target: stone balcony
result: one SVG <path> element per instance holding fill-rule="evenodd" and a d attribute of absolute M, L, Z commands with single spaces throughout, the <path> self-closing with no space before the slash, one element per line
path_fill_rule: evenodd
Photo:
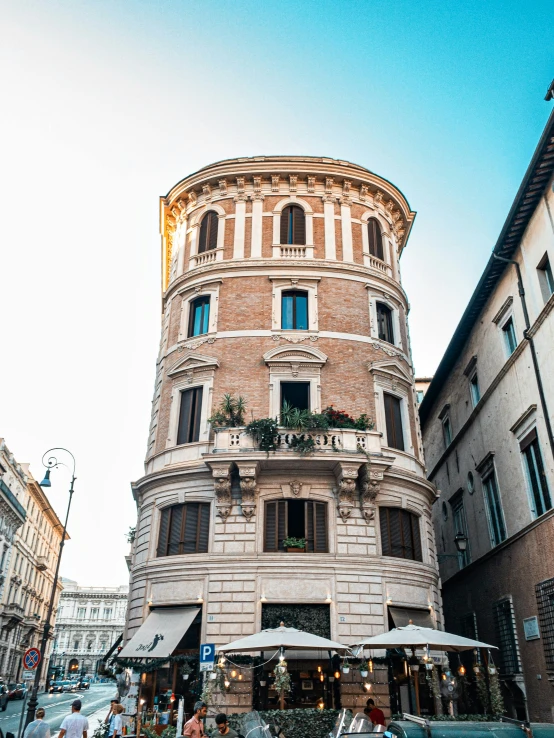
<path fill-rule="evenodd" d="M 44 556 L 37 556 L 36 559 L 36 567 L 39 571 L 43 571 L 47 569 L 48 563 L 48 559 Z"/>
<path fill-rule="evenodd" d="M 314 454 L 325 453 L 345 453 L 350 454 L 381 453 L 381 433 L 374 431 L 360 431 L 353 429 L 331 429 L 324 431 L 299 431 L 281 428 L 276 438 L 277 451 L 271 453 L 279 454 L 283 453 L 299 455 L 295 448 L 294 441 L 303 436 L 310 436 L 315 443 Z M 245 428 L 214 428 L 214 435 L 213 454 L 243 452 L 255 452 L 259 451 L 258 447 L 253 438 L 245 432 Z"/>

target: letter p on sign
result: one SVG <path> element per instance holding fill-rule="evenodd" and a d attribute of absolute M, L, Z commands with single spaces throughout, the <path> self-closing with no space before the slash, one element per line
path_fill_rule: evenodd
<path fill-rule="evenodd" d="M 215 644 L 201 644 L 200 649 L 200 672 L 208 671 L 212 671 L 213 669 L 215 658 Z"/>

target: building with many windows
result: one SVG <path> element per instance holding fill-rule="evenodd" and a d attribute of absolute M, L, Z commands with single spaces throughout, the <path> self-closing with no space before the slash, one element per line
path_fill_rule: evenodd
<path fill-rule="evenodd" d="M 7 681 L 19 681 L 21 677 L 23 653 L 31 646 L 39 647 L 50 601 L 55 570 L 63 527 L 43 490 L 33 477 L 27 464 L 18 464 L 1 441 L 1 465 L 4 469 L 0 483 L 3 495 L 7 497 L 8 510 L 4 512 L 4 543 L 0 568 L 3 573 L 3 586 L 0 599 L 0 676 Z M 46 679 L 51 642 L 49 640 L 45 659 L 46 667 L 42 669 L 43 684 Z M 62 587 L 59 582 L 51 623 L 55 625 L 57 602 Z"/>
<path fill-rule="evenodd" d="M 408 302 L 400 281 L 399 260 L 415 216 L 403 194 L 392 183 L 353 163 L 322 158 L 269 156 L 221 161 L 183 179 L 161 201 L 163 280 L 162 334 L 144 476 L 132 485 L 139 515 L 132 555 L 128 619 L 122 657 L 162 654 L 165 663 L 142 684 L 142 699 L 160 704 L 170 692 L 190 694 L 190 681 L 184 682 L 176 657 L 197 654 L 200 641 L 222 644 L 282 622 L 347 643 L 412 619 L 432 625 L 442 624 L 431 510 L 437 491 L 425 478 L 407 323 Z M 324 654 L 288 659 L 294 687 L 287 701 L 294 706 L 361 706 L 367 697 L 358 672 L 335 678 L 337 663 Z M 214 701 L 232 711 L 276 704 L 269 663 L 250 683 L 251 671 L 239 675 Z M 413 708 L 403 662 L 396 664 L 390 692 L 386 665 L 376 666 L 371 689 L 385 711 Z M 145 635 L 156 624 L 156 637 Z"/>
<path fill-rule="evenodd" d="M 63 587 L 55 632 L 54 647 L 51 666 L 53 672 L 67 676 L 87 675 L 92 676 L 97 673 L 99 663 L 123 632 L 127 608 L 128 586 L 124 585 L 117 587 L 87 587 L 67 578 L 62 578 Z"/>
<path fill-rule="evenodd" d="M 554 446 L 552 427 L 554 420 L 554 209 L 554 113 L 548 122 L 484 272 L 419 408 L 429 479 L 442 491 L 434 513 L 443 591 L 446 628 L 499 646 L 498 665 L 506 703 L 512 715 L 554 722 Z M 468 541 L 466 550 L 456 555 L 455 537 L 461 535 Z"/>

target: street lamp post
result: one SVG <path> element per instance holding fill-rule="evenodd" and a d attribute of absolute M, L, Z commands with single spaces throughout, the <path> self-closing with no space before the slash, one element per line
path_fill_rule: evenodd
<path fill-rule="evenodd" d="M 466 535 L 462 532 L 457 532 L 455 536 L 454 541 L 458 553 L 454 554 L 450 554 L 438 553 L 437 556 L 439 560 L 447 558 L 459 558 L 459 554 L 464 554 L 467 549 L 468 539 Z"/>
<path fill-rule="evenodd" d="M 31 696 L 29 700 L 25 727 L 35 719 L 35 714 L 38 703 L 38 692 L 41 674 L 45 659 L 49 634 L 51 627 L 51 621 L 56 595 L 61 559 L 64 546 L 68 520 L 74 488 L 75 476 L 75 459 L 72 453 L 64 448 L 56 447 L 49 450 L 43 455 L 42 462 L 46 469 L 45 476 L 39 486 L 47 488 L 51 486 L 50 479 L 50 472 L 52 468 L 57 468 L 59 464 L 66 465 L 54 456 L 47 456 L 55 451 L 65 451 L 72 459 L 71 480 L 69 491 L 69 498 L 63 530 L 61 538 L 52 587 L 52 591 L 40 645 L 41 660 L 35 671 L 35 676 Z"/>

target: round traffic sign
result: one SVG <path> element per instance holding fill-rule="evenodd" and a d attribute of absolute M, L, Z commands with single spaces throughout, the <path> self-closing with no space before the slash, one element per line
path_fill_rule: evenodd
<path fill-rule="evenodd" d="M 34 647 L 30 647 L 25 653 L 23 657 L 23 665 L 25 669 L 31 670 L 36 668 L 39 664 L 41 660 L 41 655 L 39 650 Z"/>

